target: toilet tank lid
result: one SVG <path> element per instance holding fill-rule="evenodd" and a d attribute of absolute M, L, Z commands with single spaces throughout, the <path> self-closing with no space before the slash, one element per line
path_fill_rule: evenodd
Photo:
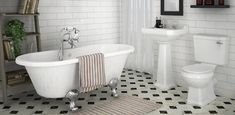
<path fill-rule="evenodd" d="M 220 35 L 208 34 L 195 34 L 194 37 L 194 39 L 201 39 L 214 40 L 221 40 L 225 41 L 228 40 L 228 36 L 224 35 Z"/>

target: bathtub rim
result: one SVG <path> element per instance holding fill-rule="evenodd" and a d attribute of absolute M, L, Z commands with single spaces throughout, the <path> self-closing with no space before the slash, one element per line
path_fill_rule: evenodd
<path fill-rule="evenodd" d="M 78 59 L 74 58 L 75 59 L 71 59 L 60 61 L 59 60 L 53 61 L 41 62 L 37 61 L 39 62 L 33 61 L 28 61 L 24 59 L 25 56 L 32 55 L 36 53 L 46 53 L 58 51 L 59 50 L 51 50 L 47 51 L 37 52 L 25 54 L 17 57 L 16 59 L 16 63 L 19 65 L 21 65 L 27 67 L 47 67 L 60 66 L 70 64 L 78 63 Z M 117 52 L 106 53 L 105 52 L 104 57 L 110 57 L 118 55 L 120 55 L 128 53 L 133 53 L 135 49 L 133 46 L 125 44 L 97 44 L 93 45 L 88 45 L 80 47 L 77 48 L 80 48 L 96 46 L 114 45 L 122 46 L 128 48 L 125 50 Z M 71 49 L 66 49 L 69 50 Z"/>

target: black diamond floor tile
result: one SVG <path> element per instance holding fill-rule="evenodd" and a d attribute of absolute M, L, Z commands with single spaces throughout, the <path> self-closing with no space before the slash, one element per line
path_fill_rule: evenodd
<path fill-rule="evenodd" d="M 137 75 L 137 77 L 142 77 L 142 75 Z"/>
<path fill-rule="evenodd" d="M 27 106 L 27 109 L 34 109 L 34 106 Z"/>
<path fill-rule="evenodd" d="M 182 105 L 186 104 L 186 102 L 177 102 Z"/>
<path fill-rule="evenodd" d="M 224 102 L 225 104 L 229 105 L 233 104 L 230 102 Z"/>
<path fill-rule="evenodd" d="M 64 111 L 60 111 L 60 114 L 67 114 L 69 112 L 66 110 L 62 110 Z"/>
<path fill-rule="evenodd" d="M 213 110 L 209 110 L 209 113 L 212 114 L 217 114 L 217 111 Z"/>
<path fill-rule="evenodd" d="M 107 91 L 101 91 L 101 93 L 107 93 Z"/>
<path fill-rule="evenodd" d="M 174 94 L 175 97 L 180 97 L 180 94 Z"/>
<path fill-rule="evenodd" d="M 17 101 L 21 98 L 12 98 L 12 100 Z"/>
<path fill-rule="evenodd" d="M 56 100 L 58 100 L 62 101 L 64 99 L 62 98 L 56 98 Z"/>
<path fill-rule="evenodd" d="M 137 88 L 131 88 L 131 90 L 137 90 Z"/>
<path fill-rule="evenodd" d="M 90 97 L 96 97 L 98 95 L 96 94 L 91 94 Z"/>
<path fill-rule="evenodd" d="M 172 98 L 165 98 L 165 100 L 172 100 Z"/>
<path fill-rule="evenodd" d="M 138 94 L 132 94 L 132 96 L 137 96 L 138 98 Z"/>
<path fill-rule="evenodd" d="M 19 112 L 17 111 L 11 111 L 10 114 L 17 114 Z"/>
<path fill-rule="evenodd" d="M 58 106 L 51 106 L 50 109 L 58 109 Z"/>
<path fill-rule="evenodd" d="M 20 105 L 22 105 L 26 104 L 26 102 L 19 102 Z"/>
<path fill-rule="evenodd" d="M 51 103 L 49 102 L 42 102 L 43 105 L 47 105 Z"/>
<path fill-rule="evenodd" d="M 89 102 L 86 104 L 90 105 L 94 105 L 96 103 L 94 102 Z"/>
<path fill-rule="evenodd" d="M 162 91 L 162 93 L 168 93 L 168 91 Z"/>
<path fill-rule="evenodd" d="M 121 93 L 127 93 L 127 91 L 121 91 Z"/>
<path fill-rule="evenodd" d="M 177 107 L 175 106 L 169 106 L 170 109 L 177 109 Z"/>
<path fill-rule="evenodd" d="M 43 98 L 34 98 L 34 100 L 41 100 Z"/>
<path fill-rule="evenodd" d="M 142 98 L 145 100 L 150 100 L 150 98 Z"/>
<path fill-rule="evenodd" d="M 188 91 L 182 91 L 182 93 L 188 93 Z"/>
<path fill-rule="evenodd" d="M 194 109 L 201 109 L 201 107 L 199 106 L 193 106 Z"/>
<path fill-rule="evenodd" d="M 27 97 L 33 97 L 35 95 L 33 94 L 28 94 Z"/>
<path fill-rule="evenodd" d="M 78 100 L 85 100 L 85 98 L 78 98 Z"/>
<path fill-rule="evenodd" d="M 148 93 L 148 91 L 141 91 L 141 93 Z"/>
<path fill-rule="evenodd" d="M 217 106 L 218 109 L 226 109 L 222 106 Z"/>
<path fill-rule="evenodd" d="M 192 111 L 184 111 L 185 114 L 192 114 Z"/>
<path fill-rule="evenodd" d="M 157 88 L 150 88 L 150 90 L 157 90 Z"/>
<path fill-rule="evenodd" d="M 100 98 L 100 100 L 107 100 L 107 98 Z"/>
<path fill-rule="evenodd" d="M 44 112 L 40 110 L 39 111 L 35 111 L 34 114 L 42 114 Z"/>
<path fill-rule="evenodd" d="M 161 95 L 157 94 L 153 94 L 153 97 L 159 97 Z"/>
<path fill-rule="evenodd" d="M 10 106 L 5 106 L 1 109 L 10 109 L 12 107 Z"/>
<path fill-rule="evenodd" d="M 160 114 L 167 114 L 169 112 L 165 111 L 162 111 L 161 109 Z"/>

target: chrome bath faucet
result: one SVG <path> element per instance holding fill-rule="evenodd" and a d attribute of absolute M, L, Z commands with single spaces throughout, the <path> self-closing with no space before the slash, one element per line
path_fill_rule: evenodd
<path fill-rule="evenodd" d="M 63 60 L 64 52 L 64 42 L 66 42 L 72 47 L 70 48 L 74 48 L 78 46 L 74 43 L 78 42 L 77 43 L 79 42 L 79 30 L 77 28 L 73 27 L 66 27 L 61 30 L 63 31 L 61 31 L 63 35 L 63 39 L 61 40 L 60 41 L 60 48 L 58 53 L 58 57 L 59 61 L 62 61 Z"/>

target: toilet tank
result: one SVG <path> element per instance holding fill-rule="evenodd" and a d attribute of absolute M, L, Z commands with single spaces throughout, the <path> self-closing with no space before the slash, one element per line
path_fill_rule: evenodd
<path fill-rule="evenodd" d="M 226 65 L 228 62 L 228 47 L 229 43 L 228 40 L 229 40 L 227 36 L 217 35 L 199 34 L 195 35 L 194 36 L 194 49 L 195 61 L 206 63 L 208 63 L 218 65 Z"/>

